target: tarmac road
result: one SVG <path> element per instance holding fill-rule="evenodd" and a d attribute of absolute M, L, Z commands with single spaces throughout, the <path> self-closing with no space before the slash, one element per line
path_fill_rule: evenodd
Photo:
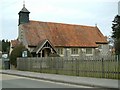
<path fill-rule="evenodd" d="M 56 82 L 49 81 L 37 79 L 35 79 L 24 77 L 16 76 L 12 75 L 2 74 L 2 88 L 91 88 L 91 87 L 76 85 L 68 84 Z"/>

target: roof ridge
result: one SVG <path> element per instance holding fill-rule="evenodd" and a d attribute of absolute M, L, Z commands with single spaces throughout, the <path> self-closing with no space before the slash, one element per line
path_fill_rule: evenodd
<path fill-rule="evenodd" d="M 84 25 L 76 24 L 64 23 L 55 22 L 51 22 L 47 21 L 49 22 L 45 21 L 42 21 L 30 20 L 31 22 L 35 22 L 48 23 L 59 24 L 68 25 L 72 26 L 71 25 L 73 26 L 78 26 L 87 27 L 98 28 L 96 26 L 92 26 Z"/>

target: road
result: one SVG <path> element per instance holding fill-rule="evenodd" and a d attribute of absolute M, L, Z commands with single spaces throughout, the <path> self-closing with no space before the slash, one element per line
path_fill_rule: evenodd
<path fill-rule="evenodd" d="M 11 75 L 2 74 L 2 81 L 1 79 L 2 83 L 2 88 L 92 88 L 90 87 L 89 87 L 77 85 L 68 84 L 55 82 L 43 80 L 37 79 L 35 79 L 23 77 Z"/>

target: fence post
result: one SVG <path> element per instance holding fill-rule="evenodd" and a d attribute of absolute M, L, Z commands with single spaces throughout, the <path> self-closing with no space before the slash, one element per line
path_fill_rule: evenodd
<path fill-rule="evenodd" d="M 79 60 L 75 58 L 76 62 L 76 76 L 79 76 Z"/>
<path fill-rule="evenodd" d="M 102 57 L 102 78 L 104 78 L 104 59 Z"/>
<path fill-rule="evenodd" d="M 117 60 L 119 63 L 120 59 L 120 54 L 118 54 L 117 57 L 118 57 Z"/>
<path fill-rule="evenodd" d="M 74 74 L 74 68 L 73 63 L 74 65 L 73 61 L 74 63 L 73 59 L 73 57 L 71 61 L 72 63 L 72 73 L 74 76 L 73 72 Z"/>
<path fill-rule="evenodd" d="M 19 61 L 17 57 L 17 70 L 19 70 Z"/>
<path fill-rule="evenodd" d="M 52 56 L 53 63 L 55 60 L 55 68 L 54 66 L 55 70 L 55 74 L 58 74 L 58 64 L 57 66 L 58 60 L 57 61 L 55 57 L 53 58 Z"/>
<path fill-rule="evenodd" d="M 40 64 L 38 65 L 40 65 L 39 72 L 42 73 L 42 58 L 40 58 L 39 61 Z"/>
<path fill-rule="evenodd" d="M 118 79 L 120 79 L 120 66 L 119 68 L 120 62 L 120 54 L 118 54 L 118 63 L 117 61 L 118 67 L 118 71 L 117 69 L 118 73 Z"/>

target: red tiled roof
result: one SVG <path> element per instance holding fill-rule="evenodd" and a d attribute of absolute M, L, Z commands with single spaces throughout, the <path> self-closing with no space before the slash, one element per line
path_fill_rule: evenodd
<path fill-rule="evenodd" d="M 55 46 L 72 47 L 97 47 L 97 44 L 95 43 L 107 43 L 107 41 L 103 35 L 97 27 L 87 26 L 79 25 L 67 24 L 57 23 L 47 22 L 33 21 L 29 21 L 31 22 L 22 25 L 22 29 L 24 30 L 25 36 L 28 43 L 28 45 L 33 46 L 37 46 L 39 42 L 43 41 L 43 40 L 47 39 Z"/>
<path fill-rule="evenodd" d="M 11 43 L 13 48 L 20 44 L 21 43 L 17 40 L 11 40 Z"/>

